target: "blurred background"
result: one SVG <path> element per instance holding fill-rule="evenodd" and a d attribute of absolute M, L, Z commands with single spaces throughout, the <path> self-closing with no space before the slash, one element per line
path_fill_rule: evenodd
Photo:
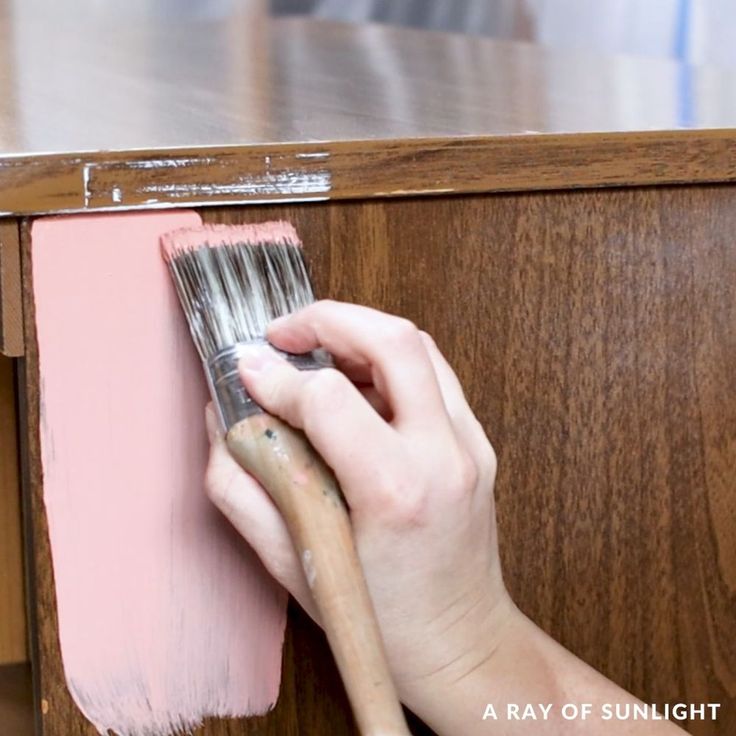
<path fill-rule="evenodd" d="M 184 145 L 222 139 L 258 142 L 279 139 L 322 140 L 326 129 L 357 138 L 374 135 L 369 98 L 391 111 L 391 135 L 405 135 L 420 128 L 426 135 L 510 133 L 507 123 L 522 115 L 530 131 L 548 132 L 721 127 L 736 116 L 736 0 L 127 0 L 121 3 L 103 0 L 0 0 L 0 60 L 4 58 L 5 78 L 0 77 L 0 110 L 18 123 L 0 130 L 0 149 L 50 151 L 76 140 L 78 146 L 104 146 L 79 126 L 80 108 L 115 132 L 118 147 L 136 147 L 142 140 Z M 311 34 L 306 24 L 287 21 L 289 44 L 282 43 L 283 27 L 268 16 L 306 18 L 364 26 L 353 34 L 342 27 Z M 307 74 L 330 80 L 320 88 L 320 110 L 329 111 L 329 122 L 301 114 L 314 103 L 307 91 L 315 88 Z M 192 113 L 209 94 L 230 102 L 217 116 Z M 155 92 L 158 86 L 178 86 L 182 115 Z M 396 32 L 404 28 L 450 33 L 441 41 Z M 94 63 L 85 83 L 77 79 L 80 55 Z M 48 95 L 65 102 L 57 106 L 53 126 L 48 120 Z M 98 77 L 104 78 L 92 96 L 84 84 Z M 461 130 L 452 114 L 455 109 L 465 109 Z M 279 91 L 277 101 L 261 90 L 270 84 Z M 179 44 L 191 44 L 196 46 L 181 54 Z M 468 85 L 442 82 L 447 79 L 466 80 Z M 201 30 L 197 36 L 188 35 L 193 24 Z M 592 98 L 606 101 L 597 105 L 584 104 Z"/>
<path fill-rule="evenodd" d="M 232 16 L 233 12 L 268 13 L 278 16 L 299 15 L 352 23 L 375 23 L 469 34 L 509 40 L 530 41 L 553 48 L 676 59 L 691 64 L 736 68 L 736 0 L 128 0 L 121 4 L 106 0 L 66 0 L 62 4 L 43 0 L 0 0 L 0 16 L 10 12 L 17 17 L 69 13 L 74 10 L 94 15 L 163 17 L 182 20 Z"/>
<path fill-rule="evenodd" d="M 496 38 L 532 41 L 553 47 L 674 58 L 691 63 L 736 66 L 736 0 L 269 0 L 273 14 L 299 14 L 349 22 L 375 22 L 488 36 Z"/>

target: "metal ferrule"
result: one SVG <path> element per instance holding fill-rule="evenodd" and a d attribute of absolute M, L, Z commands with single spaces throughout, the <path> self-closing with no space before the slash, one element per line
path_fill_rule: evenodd
<path fill-rule="evenodd" d="M 237 344 L 224 349 L 217 353 L 205 363 L 205 371 L 211 395 L 218 412 L 222 426 L 226 432 L 235 424 L 245 418 L 264 411 L 250 396 L 244 387 L 238 371 L 238 363 L 245 348 L 257 345 L 268 345 L 266 340 Z M 331 356 L 322 349 L 303 354 L 290 354 L 270 346 L 269 347 L 299 370 L 313 370 L 332 366 Z"/>

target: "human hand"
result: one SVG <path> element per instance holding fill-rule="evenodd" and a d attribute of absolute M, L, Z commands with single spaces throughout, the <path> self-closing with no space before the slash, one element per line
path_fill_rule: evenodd
<path fill-rule="evenodd" d="M 498 555 L 493 495 L 496 459 L 486 435 L 469 408 L 457 378 L 431 339 L 409 322 L 362 306 L 323 301 L 274 322 L 267 333 L 271 344 L 286 351 L 300 354 L 321 346 L 332 354 L 339 369 L 299 372 L 267 347 L 252 350 L 240 365 L 245 388 L 262 407 L 302 431 L 335 473 L 349 506 L 357 548 L 385 642 L 388 659 L 400 696 L 406 702 L 457 680 L 491 656 L 505 621 L 514 611 L 503 585 Z M 212 448 L 206 483 L 211 498 L 254 548 L 268 570 L 316 618 L 307 582 L 284 523 L 265 490 L 231 459 L 213 413 L 207 412 Z"/>

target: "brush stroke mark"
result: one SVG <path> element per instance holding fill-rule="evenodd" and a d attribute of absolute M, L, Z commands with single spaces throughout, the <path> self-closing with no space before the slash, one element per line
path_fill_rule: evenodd
<path fill-rule="evenodd" d="M 32 263 L 41 383 L 41 444 L 46 510 L 56 586 L 60 645 L 67 684 L 76 704 L 102 735 L 110 730 L 123 736 L 160 736 L 192 730 L 207 716 L 227 717 L 263 713 L 272 706 L 278 694 L 287 595 L 269 577 L 254 554 L 207 498 L 202 488 L 208 449 L 203 416 L 207 395 L 202 371 L 159 249 L 159 236 L 168 230 L 202 224 L 195 212 L 175 212 L 37 219 L 32 228 Z"/>

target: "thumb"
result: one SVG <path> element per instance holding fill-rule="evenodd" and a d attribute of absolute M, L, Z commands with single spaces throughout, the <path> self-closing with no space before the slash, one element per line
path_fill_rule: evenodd
<path fill-rule="evenodd" d="M 364 477 L 385 462 L 394 443 L 393 430 L 379 415 L 345 375 L 332 368 L 300 371 L 291 365 L 268 346 L 250 346 L 241 356 L 240 371 L 246 389 L 255 401 L 268 412 L 281 418 L 293 427 L 303 430 L 317 452 L 334 471 L 346 491 L 354 485 L 354 481 Z M 361 499 L 347 497 L 351 507 L 361 503 Z"/>

